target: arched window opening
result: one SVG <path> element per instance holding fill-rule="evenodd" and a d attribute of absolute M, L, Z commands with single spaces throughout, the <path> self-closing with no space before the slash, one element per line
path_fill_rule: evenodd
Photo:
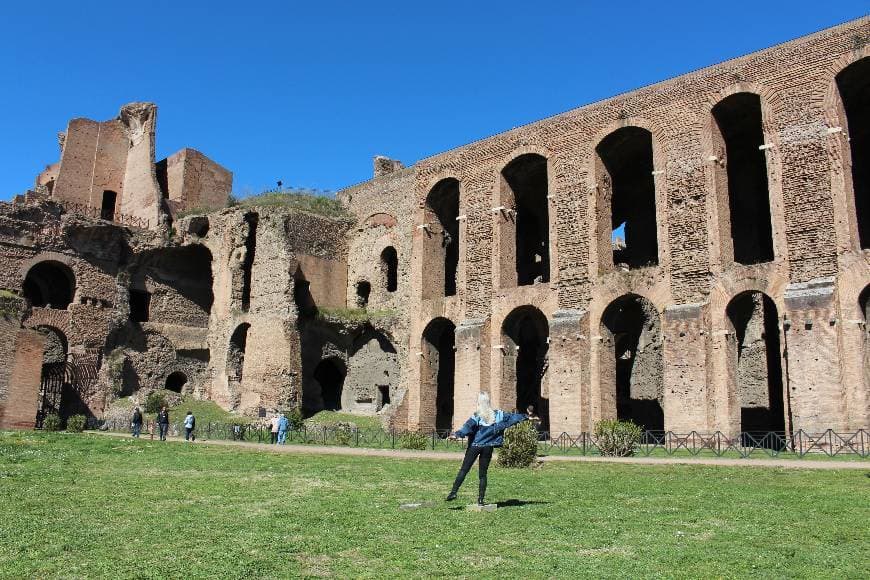
<path fill-rule="evenodd" d="M 395 248 L 391 246 L 387 246 L 381 253 L 381 263 L 384 281 L 384 286 L 387 292 L 395 292 L 397 288 L 398 276 L 398 256 Z"/>
<path fill-rule="evenodd" d="M 243 323 L 236 328 L 231 337 L 227 357 L 227 368 L 226 373 L 229 381 L 241 382 L 243 377 L 244 363 L 246 349 L 247 337 L 250 326 L 248 323 Z"/>
<path fill-rule="evenodd" d="M 753 291 L 741 294 L 731 300 L 726 309 L 726 314 L 734 330 L 732 346 L 729 353 L 735 378 L 736 398 L 740 406 L 741 431 L 758 433 L 781 432 L 785 431 L 785 421 L 782 364 L 777 309 L 773 301 L 762 292 Z"/>
<path fill-rule="evenodd" d="M 866 57 L 850 65 L 837 75 L 836 82 L 846 116 L 847 132 L 851 155 L 851 173 L 859 241 L 861 249 L 870 249 L 870 57 Z"/>
<path fill-rule="evenodd" d="M 763 120 L 760 97 L 756 94 L 743 92 L 732 95 L 719 102 L 711 111 L 715 121 L 713 140 L 716 151 L 716 184 L 722 239 L 729 232 L 735 262 L 742 264 L 752 264 L 774 260 L 767 162 L 764 146 Z"/>
<path fill-rule="evenodd" d="M 529 405 L 533 406 L 541 420 L 541 430 L 549 431 L 549 396 L 544 396 L 544 379 L 548 366 L 548 344 L 549 328 L 547 320 L 543 313 L 533 306 L 522 306 L 511 312 L 502 324 L 503 358 L 502 363 L 503 381 L 505 385 L 514 385 L 516 399 L 514 405 L 519 412 L 525 412 Z"/>
<path fill-rule="evenodd" d="M 604 311 L 601 321 L 601 333 L 602 337 L 599 373 L 603 412 L 620 420 L 630 420 L 650 431 L 664 431 L 664 415 L 662 405 L 664 389 L 663 374 L 662 333 L 659 315 L 655 307 L 649 300 L 637 295 L 625 295 L 612 302 Z"/>
<path fill-rule="evenodd" d="M 252 212 L 245 215 L 244 220 L 247 225 L 248 232 L 245 241 L 245 254 L 242 265 L 242 273 L 241 306 L 243 311 L 249 311 L 251 300 L 252 272 L 255 256 L 258 221 L 259 217 L 257 213 Z"/>
<path fill-rule="evenodd" d="M 503 217 L 501 248 L 503 269 L 516 271 L 513 284 L 520 286 L 550 281 L 549 223 L 547 159 L 537 154 L 525 154 L 516 158 L 502 170 L 502 205 L 516 214 Z M 506 283 L 511 281 L 504 275 L 501 282 Z M 513 228 L 513 240 L 509 237 Z M 509 263 L 512 256 L 514 264 Z M 513 247 L 506 247 L 509 243 Z"/>
<path fill-rule="evenodd" d="M 459 181 L 453 178 L 447 178 L 438 182 L 429 193 L 426 200 L 425 220 L 429 227 L 423 231 L 423 274 L 424 278 L 423 291 L 424 298 L 433 298 L 443 296 L 451 296 L 456 295 L 459 258 L 460 235 L 459 212 L 460 190 Z"/>
<path fill-rule="evenodd" d="M 69 267 L 59 262 L 50 260 L 37 263 L 27 272 L 22 288 L 24 297 L 28 299 L 32 306 L 65 310 L 72 301 L 75 293 L 75 276 Z"/>
<path fill-rule="evenodd" d="M 100 216 L 102 220 L 114 221 L 117 197 L 117 193 L 110 190 L 104 190 L 102 197 L 101 211 Z"/>
<path fill-rule="evenodd" d="M 165 385 L 166 390 L 172 391 L 180 394 L 183 388 L 187 384 L 188 380 L 187 376 L 181 371 L 172 372 L 167 378 Z"/>
<path fill-rule="evenodd" d="M 56 328 L 48 326 L 40 326 L 36 328 L 44 337 L 44 347 L 41 374 L 40 396 L 37 408 L 36 427 L 40 429 L 47 414 L 57 414 L 64 419 L 75 414 L 93 415 L 86 403 L 82 398 L 73 368 L 67 361 L 68 349 L 68 341 L 63 332 Z"/>
<path fill-rule="evenodd" d="M 363 280 L 356 283 L 356 303 L 358 308 L 366 308 L 368 304 L 371 291 L 371 284 L 367 281 Z"/>
<path fill-rule="evenodd" d="M 426 406 L 430 407 L 434 401 L 434 428 L 440 431 L 448 431 L 453 428 L 454 408 L 455 346 L 455 325 L 445 318 L 437 318 L 428 324 L 423 333 L 422 349 L 423 355 L 421 374 L 421 392 L 429 400 Z"/>
<path fill-rule="evenodd" d="M 343 386 L 346 374 L 346 368 L 342 361 L 333 357 L 321 361 L 315 369 L 314 374 L 314 378 L 320 386 L 322 402 L 322 409 L 327 410 L 338 411 L 342 409 L 342 398 Z"/>
<path fill-rule="evenodd" d="M 658 264 L 658 247 L 652 135 L 647 129 L 631 126 L 619 129 L 605 137 L 597 146 L 598 220 L 600 232 L 600 271 L 608 271 L 613 264 L 634 268 Z"/>

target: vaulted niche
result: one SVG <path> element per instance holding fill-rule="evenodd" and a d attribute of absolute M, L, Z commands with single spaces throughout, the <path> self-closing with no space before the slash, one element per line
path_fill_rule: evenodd
<path fill-rule="evenodd" d="M 61 262 L 46 260 L 38 263 L 31 267 L 25 277 L 22 288 L 23 296 L 29 300 L 32 306 L 66 310 L 74 298 L 76 284 L 74 275 L 71 269 Z"/>
<path fill-rule="evenodd" d="M 344 383 L 347 371 L 344 362 L 340 359 L 336 357 L 331 357 L 321 361 L 315 369 L 314 374 L 314 379 L 320 387 L 320 392 L 322 403 L 321 409 L 335 411 L 341 410 L 342 406 L 342 396 Z"/>
<path fill-rule="evenodd" d="M 658 246 L 652 136 L 648 130 L 638 127 L 631 126 L 621 128 L 611 133 L 596 146 L 597 217 L 599 236 L 599 272 L 607 272 L 615 265 L 623 265 L 632 268 L 658 264 Z"/>
<path fill-rule="evenodd" d="M 503 355 L 502 364 L 502 381 L 505 386 L 515 385 L 515 407 L 523 413 L 532 404 L 541 420 L 541 428 L 545 431 L 549 429 L 549 397 L 544 397 L 542 385 L 548 365 L 549 327 L 546 317 L 541 311 L 532 306 L 521 306 L 511 312 L 506 318 L 502 326 Z"/>
<path fill-rule="evenodd" d="M 423 354 L 421 373 L 421 394 L 427 426 L 434 420 L 434 428 L 440 431 L 452 429 L 454 411 L 455 325 L 446 318 L 437 318 L 428 324 L 423 333 L 421 349 Z"/>
<path fill-rule="evenodd" d="M 398 279 L 398 256 L 395 248 L 391 246 L 387 246 L 382 252 L 380 257 L 384 287 L 388 293 L 396 292 Z"/>
<path fill-rule="evenodd" d="M 113 221 L 115 215 L 117 196 L 116 192 L 110 190 L 106 190 L 103 192 L 100 217 L 104 220 Z"/>
<path fill-rule="evenodd" d="M 244 220 L 247 226 L 247 234 L 245 240 L 245 253 L 242 265 L 242 275 L 241 306 L 243 311 L 249 311 L 251 302 L 252 272 L 255 257 L 257 230 L 259 218 L 258 213 L 249 213 L 244 216 Z"/>
<path fill-rule="evenodd" d="M 631 421 L 650 431 L 664 431 L 663 399 L 664 387 L 663 372 L 662 333 L 659 315 L 654 305 L 648 299 L 632 294 L 627 294 L 611 302 L 602 315 L 600 330 L 602 339 L 599 354 L 599 376 L 603 417 Z"/>
<path fill-rule="evenodd" d="M 837 75 L 836 80 L 847 122 L 846 130 L 848 135 L 851 157 L 851 173 L 857 224 L 858 240 L 862 249 L 870 249 L 870 57 L 866 57 L 850 65 Z"/>
<path fill-rule="evenodd" d="M 512 161 L 501 171 L 501 206 L 505 208 L 499 217 L 501 225 L 500 241 L 501 267 L 501 286 L 506 287 L 527 285 L 550 281 L 549 220 L 547 158 L 537 154 L 523 154 Z"/>
<path fill-rule="evenodd" d="M 750 433 L 783 432 L 785 428 L 785 418 L 783 393 L 783 368 L 781 356 L 777 308 L 773 301 L 762 292 L 752 291 L 737 295 L 727 306 L 726 313 L 734 332 L 729 351 L 736 398 L 740 407 L 741 431 Z"/>
<path fill-rule="evenodd" d="M 231 337 L 228 349 L 226 373 L 229 381 L 240 383 L 242 381 L 248 332 L 251 324 L 243 323 L 236 328 Z"/>
<path fill-rule="evenodd" d="M 433 187 L 426 198 L 425 215 L 424 219 L 428 227 L 423 229 L 421 244 L 423 256 L 423 281 L 422 290 L 424 299 L 456 295 L 459 258 L 459 204 L 460 192 L 458 179 L 448 178 L 440 181 Z"/>
<path fill-rule="evenodd" d="M 733 254 L 733 261 L 742 264 L 752 264 L 770 261 L 774 259 L 767 163 L 765 150 L 759 148 L 764 145 L 763 121 L 760 97 L 756 94 L 743 92 L 732 95 L 722 100 L 713 109 L 713 143 L 716 154 L 716 188 L 723 257 L 727 260 Z"/>

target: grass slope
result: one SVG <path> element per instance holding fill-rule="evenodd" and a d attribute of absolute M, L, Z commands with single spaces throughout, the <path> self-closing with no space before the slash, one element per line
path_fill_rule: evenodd
<path fill-rule="evenodd" d="M 494 513 L 472 513 L 460 508 L 475 495 L 476 476 L 469 477 L 458 506 L 441 502 L 457 467 L 456 462 L 281 454 L 188 444 L 136 441 L 93 435 L 0 433 L 0 577 L 358 577 L 704 577 L 754 577 L 862 578 L 870 567 L 870 507 L 867 475 L 859 471 L 813 471 L 755 468 L 589 464 L 547 464 L 538 470 L 491 470 L 489 499 L 510 503 Z M 414 501 L 432 502 L 416 510 L 399 510 L 401 504 Z"/>

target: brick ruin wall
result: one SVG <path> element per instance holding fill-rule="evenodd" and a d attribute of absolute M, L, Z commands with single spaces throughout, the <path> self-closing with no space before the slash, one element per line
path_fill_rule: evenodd
<path fill-rule="evenodd" d="M 600 418 L 632 418 L 652 429 L 737 432 L 749 429 L 851 430 L 870 426 L 870 369 L 865 307 L 870 261 L 857 236 L 860 220 L 852 187 L 848 127 L 835 79 L 839 72 L 869 56 L 870 20 L 864 19 L 588 106 L 425 159 L 408 168 L 388 158 L 375 159 L 375 178 L 337 194 L 353 219 L 333 219 L 279 207 L 236 207 L 176 220 L 171 229 L 142 230 L 63 212 L 62 199 L 94 205 L 93 191 L 72 187 L 78 173 L 120 189 L 123 207 L 143 216 L 165 190 L 170 202 L 207 205 L 232 175 L 215 170 L 206 181 L 198 154 L 181 152 L 162 165 L 153 163 L 154 109 L 132 106 L 111 122 L 71 121 L 54 190 L 61 198 L 0 206 L 0 288 L 28 295 L 27 276 L 75 280 L 68 306 L 32 305 L 18 327 L 58 350 L 49 333 L 63 334 L 69 360 L 95 370 L 82 396 L 92 414 L 101 415 L 122 395 L 142 401 L 149 391 L 169 386 L 241 413 L 268 415 L 298 404 L 310 413 L 325 408 L 380 415 L 399 428 L 454 427 L 473 411 L 477 392 L 485 389 L 503 409 L 535 404 L 553 433 L 589 431 Z M 770 257 L 737 263 L 743 248 L 732 216 L 728 167 L 739 163 L 719 103 L 736 103 L 757 94 L 759 149 L 767 198 Z M 4 352 L 0 376 L 0 408 L 9 409 L 11 355 Z M 123 134 L 133 147 L 122 159 L 112 144 Z M 97 148 L 99 164 L 75 164 Z M 624 220 L 622 240 L 612 231 Z"/>

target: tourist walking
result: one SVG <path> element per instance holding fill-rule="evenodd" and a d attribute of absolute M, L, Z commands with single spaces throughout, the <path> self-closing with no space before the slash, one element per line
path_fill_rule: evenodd
<path fill-rule="evenodd" d="M 162 406 L 157 416 L 157 420 L 159 431 L 159 436 L 161 441 L 166 441 L 166 438 L 169 426 L 169 414 L 166 406 Z"/>
<path fill-rule="evenodd" d="M 456 499 L 460 487 L 475 461 L 479 458 L 479 482 L 478 505 L 483 505 L 487 486 L 487 478 L 488 468 L 492 458 L 494 448 L 502 446 L 504 430 L 529 418 L 523 414 L 507 413 L 501 410 L 493 409 L 491 405 L 489 394 L 481 391 L 478 396 L 478 403 L 477 410 L 453 436 L 459 438 L 468 438 L 468 442 L 465 457 L 446 501 L 452 501 Z"/>
<path fill-rule="evenodd" d="M 289 426 L 289 420 L 282 412 L 279 417 L 278 428 L 278 439 L 277 441 L 279 445 L 284 445 L 286 441 L 287 433 Z"/>
<path fill-rule="evenodd" d="M 195 441 L 195 418 L 191 411 L 188 411 L 186 416 L 184 420 L 185 436 L 186 441 Z"/>
<path fill-rule="evenodd" d="M 137 406 L 133 410 L 131 425 L 132 430 L 132 434 L 134 438 L 139 438 L 143 422 L 143 416 L 139 407 Z"/>
<path fill-rule="evenodd" d="M 277 415 L 271 419 L 271 423 L 270 444 L 276 444 L 278 439 L 279 423 L 280 419 Z"/>

